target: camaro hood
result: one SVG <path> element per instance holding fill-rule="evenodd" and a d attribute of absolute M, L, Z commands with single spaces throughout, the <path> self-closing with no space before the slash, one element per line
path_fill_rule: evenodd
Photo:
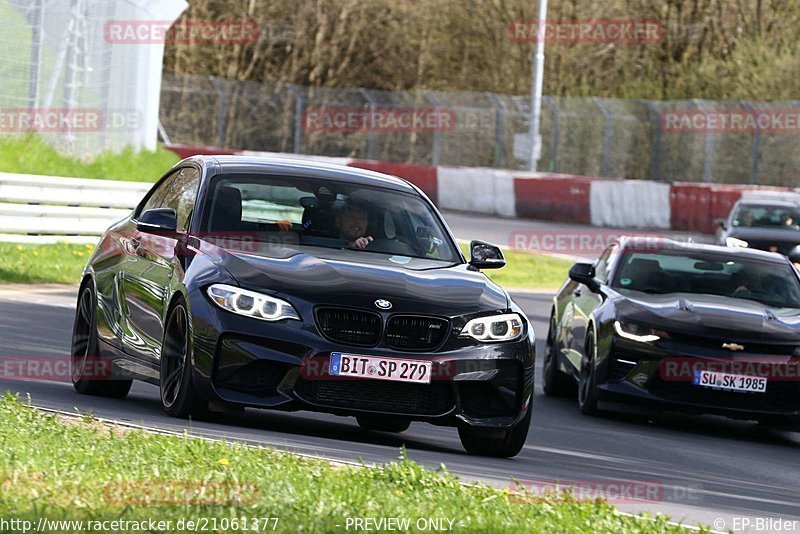
<path fill-rule="evenodd" d="M 778 247 L 778 251 L 784 254 L 789 254 L 790 251 L 800 244 L 800 231 L 790 229 L 756 228 L 750 228 L 736 227 L 727 234 L 730 237 L 734 237 L 746 241 L 751 244 L 751 247 L 767 250 L 774 246 Z"/>
<path fill-rule="evenodd" d="M 743 299 L 701 294 L 677 293 L 666 295 L 653 295 L 627 290 L 617 303 L 619 316 L 622 320 L 651 325 L 660 330 L 673 331 L 694 335 L 766 342 L 800 342 L 800 310 L 771 308 L 757 302 Z"/>
<path fill-rule="evenodd" d="M 224 252 L 222 264 L 242 286 L 253 290 L 278 293 L 289 297 L 293 296 L 319 304 L 361 307 L 375 310 L 375 299 L 386 299 L 392 303 L 391 312 L 408 312 L 444 315 L 459 315 L 483 311 L 506 309 L 509 303 L 505 292 L 481 273 L 469 270 L 467 265 L 357 251 L 330 249 L 286 253 L 285 249 L 272 254 Z"/>

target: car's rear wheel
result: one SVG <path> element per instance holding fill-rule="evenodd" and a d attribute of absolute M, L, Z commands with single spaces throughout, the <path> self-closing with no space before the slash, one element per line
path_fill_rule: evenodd
<path fill-rule="evenodd" d="M 124 398 L 128 393 L 132 384 L 132 379 L 114 379 L 111 359 L 100 357 L 97 332 L 96 301 L 93 285 L 89 281 L 81 290 L 79 295 L 74 323 L 71 348 L 70 369 L 72 382 L 76 391 L 83 394 L 102 396 L 114 398 Z"/>
<path fill-rule="evenodd" d="M 469 454 L 496 457 L 512 457 L 517 455 L 524 446 L 528 433 L 531 421 L 533 399 L 531 398 L 525 415 L 516 425 L 505 431 L 494 431 L 466 426 L 458 426 L 458 432 L 462 445 Z"/>
<path fill-rule="evenodd" d="M 567 376 L 559 370 L 556 338 L 557 326 L 554 312 L 551 312 L 550 324 L 545 346 L 542 383 L 545 394 L 549 396 L 566 396 L 574 393 L 574 383 L 570 383 Z"/>
<path fill-rule="evenodd" d="M 409 419 L 401 418 L 366 415 L 356 417 L 357 422 L 361 428 L 365 430 L 398 433 L 403 432 L 408 429 L 411 423 Z"/>
<path fill-rule="evenodd" d="M 161 354 L 160 385 L 160 394 L 162 407 L 170 416 L 184 418 L 190 417 L 201 418 L 208 415 L 208 403 L 202 400 L 196 392 L 193 384 L 192 363 L 192 338 L 187 309 L 183 300 L 179 300 L 170 311 L 166 324 Z"/>
<path fill-rule="evenodd" d="M 584 353 L 581 362 L 578 390 L 578 405 L 581 412 L 586 415 L 596 415 L 598 412 L 598 401 L 596 383 L 596 341 L 594 332 L 590 331 L 585 344 Z"/>

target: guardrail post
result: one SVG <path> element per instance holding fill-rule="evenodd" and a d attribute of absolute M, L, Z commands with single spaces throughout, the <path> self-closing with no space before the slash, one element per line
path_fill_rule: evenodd
<path fill-rule="evenodd" d="M 594 102 L 600 110 L 604 118 L 603 149 L 601 172 L 601 176 L 608 177 L 610 174 L 610 145 L 611 141 L 613 116 L 605 107 L 601 99 L 597 97 L 593 97 Z"/>

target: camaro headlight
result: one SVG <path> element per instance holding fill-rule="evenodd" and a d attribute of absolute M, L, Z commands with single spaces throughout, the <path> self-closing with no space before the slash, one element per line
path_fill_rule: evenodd
<path fill-rule="evenodd" d="M 207 290 L 208 296 L 220 307 L 231 312 L 267 321 L 277 321 L 285 319 L 301 320 L 299 315 L 291 304 L 283 300 L 255 292 L 232 286 L 221 284 L 213 284 Z"/>
<path fill-rule="evenodd" d="M 750 245 L 747 241 L 733 237 L 727 237 L 725 241 L 728 247 L 737 247 L 746 248 Z"/>
<path fill-rule="evenodd" d="M 657 341 L 662 337 L 666 337 L 666 334 L 662 332 L 658 332 L 653 329 L 629 323 L 624 324 L 619 321 L 614 321 L 614 329 L 617 335 L 625 339 L 645 343 Z"/>
<path fill-rule="evenodd" d="M 518 338 L 522 335 L 523 329 L 523 322 L 521 316 L 516 313 L 479 317 L 471 320 L 463 327 L 460 336 L 469 336 L 476 340 L 483 342 L 497 342 L 510 341 Z"/>

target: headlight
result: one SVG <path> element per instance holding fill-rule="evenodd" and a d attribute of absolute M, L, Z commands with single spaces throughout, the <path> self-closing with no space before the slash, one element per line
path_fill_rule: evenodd
<path fill-rule="evenodd" d="M 725 241 L 728 247 L 734 247 L 747 248 L 750 244 L 746 241 L 733 237 L 727 237 Z"/>
<path fill-rule="evenodd" d="M 483 342 L 497 342 L 510 341 L 518 338 L 522 335 L 523 329 L 523 324 L 521 316 L 516 313 L 480 317 L 470 320 L 461 331 L 461 336 L 469 336 L 476 340 Z"/>
<path fill-rule="evenodd" d="M 657 341 L 663 336 L 665 337 L 665 333 L 656 331 L 650 328 L 642 327 L 638 325 L 628 323 L 623 325 L 620 321 L 614 321 L 614 329 L 617 335 L 625 339 L 645 343 Z"/>
<path fill-rule="evenodd" d="M 232 286 L 221 284 L 214 284 L 208 288 L 207 292 L 211 299 L 220 307 L 231 312 L 267 321 L 276 321 L 284 319 L 300 320 L 299 315 L 290 303 L 277 298 Z"/>

